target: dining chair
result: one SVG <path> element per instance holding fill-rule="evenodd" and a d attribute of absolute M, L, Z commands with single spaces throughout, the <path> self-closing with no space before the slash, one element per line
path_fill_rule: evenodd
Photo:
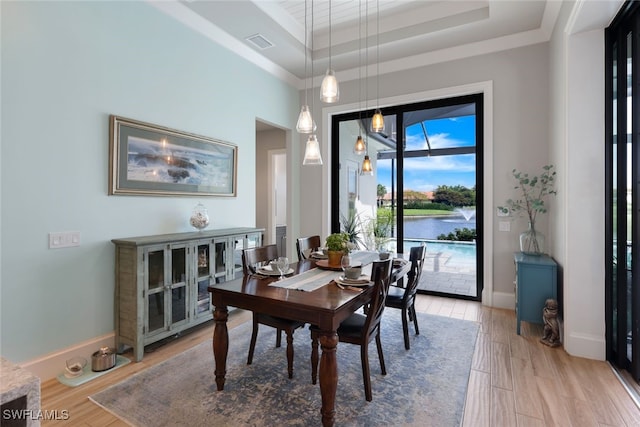
<path fill-rule="evenodd" d="M 385 306 L 384 302 L 390 283 L 392 259 L 380 261 L 374 261 L 372 268 L 373 293 L 370 301 L 365 307 L 365 314 L 354 313 L 340 324 L 337 331 L 339 342 L 349 343 L 359 345 L 361 349 L 361 360 L 366 400 L 371 402 L 372 396 L 368 350 L 369 343 L 375 338 L 382 375 L 386 375 L 386 370 L 383 353 L 380 334 L 381 319 Z M 319 331 L 317 326 L 310 325 L 312 344 L 311 361 L 312 383 L 316 385 L 319 357 L 318 347 Z"/>
<path fill-rule="evenodd" d="M 314 251 L 318 249 L 322 246 L 321 240 L 319 235 L 313 235 L 313 236 L 297 238 L 296 245 L 298 255 L 298 259 L 301 261 L 309 258 L 310 254 Z"/>
<path fill-rule="evenodd" d="M 410 256 L 409 261 L 411 265 L 410 269 L 407 275 L 407 280 L 406 287 L 390 286 L 389 291 L 386 297 L 385 304 L 388 307 L 402 310 L 402 323 L 404 338 L 405 349 L 410 350 L 410 344 L 408 326 L 408 322 L 413 321 L 415 332 L 419 336 L 419 328 L 416 315 L 415 304 L 416 295 L 424 264 L 426 253 L 426 247 L 422 245 L 410 248 Z"/>
<path fill-rule="evenodd" d="M 293 334 L 296 329 L 304 327 L 305 323 L 268 315 L 263 313 L 253 312 L 252 316 L 253 322 L 253 326 L 252 333 L 247 361 L 248 365 L 252 364 L 259 326 L 261 324 L 275 328 L 277 330 L 276 341 L 276 347 L 281 347 L 281 334 L 283 330 L 286 334 L 287 346 L 287 360 L 288 374 L 289 378 L 293 378 L 293 359 L 294 355 L 293 342 Z M 242 253 L 243 273 L 247 275 L 256 273 L 256 266 L 266 264 L 270 261 L 278 258 L 278 250 L 276 245 L 274 244 L 254 248 L 244 249 Z"/>

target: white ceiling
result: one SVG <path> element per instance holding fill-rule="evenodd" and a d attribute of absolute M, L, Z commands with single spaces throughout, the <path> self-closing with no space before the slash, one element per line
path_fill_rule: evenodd
<path fill-rule="evenodd" d="M 561 0 L 413 0 L 258 0 L 186 0 L 151 3 L 198 31 L 217 41 L 226 40 L 228 47 L 276 75 L 299 87 L 305 75 L 310 75 L 312 65 L 314 77 L 322 75 L 328 66 L 331 51 L 331 64 L 340 80 L 354 79 L 364 72 L 373 75 L 432 63 L 547 41 L 559 12 Z M 272 43 L 272 47 L 261 49 L 245 39 L 257 33 Z M 305 2 L 307 6 L 307 70 L 305 74 Z M 329 32 L 329 7 L 331 7 L 331 32 Z M 365 64 L 370 69 L 363 72 Z"/>

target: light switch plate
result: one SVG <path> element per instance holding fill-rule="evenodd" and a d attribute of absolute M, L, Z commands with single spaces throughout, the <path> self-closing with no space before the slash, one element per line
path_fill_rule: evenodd
<path fill-rule="evenodd" d="M 510 230 L 510 222 L 508 221 L 499 221 L 499 231 L 505 232 L 509 232 Z"/>
<path fill-rule="evenodd" d="M 53 232 L 49 233 L 49 249 L 55 249 L 69 247 L 80 246 L 81 235 L 79 231 L 71 231 L 69 232 Z"/>

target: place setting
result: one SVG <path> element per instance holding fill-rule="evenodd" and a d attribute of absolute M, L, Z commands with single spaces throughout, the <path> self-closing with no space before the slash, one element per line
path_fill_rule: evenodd
<path fill-rule="evenodd" d="M 336 286 L 343 290 L 347 289 L 360 291 L 362 287 L 370 286 L 370 277 L 363 273 L 363 264 L 359 261 L 355 261 L 348 253 L 341 258 L 341 268 L 344 274 L 334 279 Z"/>
<path fill-rule="evenodd" d="M 294 273 L 294 269 L 289 267 L 289 259 L 286 257 L 280 257 L 272 261 L 265 265 L 259 266 L 256 270 L 256 275 L 273 276 L 279 276 L 279 279 L 284 279 L 285 276 L 289 275 Z"/>

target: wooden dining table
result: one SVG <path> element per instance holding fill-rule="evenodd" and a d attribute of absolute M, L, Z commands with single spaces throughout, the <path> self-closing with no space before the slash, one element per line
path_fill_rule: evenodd
<path fill-rule="evenodd" d="M 334 281 L 311 292 L 279 287 L 269 286 L 278 277 L 268 277 L 256 275 L 246 275 L 241 279 L 208 286 L 214 307 L 213 315 L 215 323 L 213 338 L 213 352 L 215 364 L 215 379 L 218 391 L 224 390 L 229 339 L 227 325 L 229 306 L 303 322 L 315 325 L 319 328 L 319 341 L 322 351 L 319 368 L 319 381 L 322 405 L 321 414 L 323 426 L 333 426 L 335 421 L 335 400 L 338 383 L 338 370 L 336 354 L 338 341 L 337 330 L 341 322 L 369 301 L 372 295 L 373 287 L 367 286 L 357 289 L 339 288 Z M 291 265 L 294 277 L 316 267 L 315 260 L 305 260 Z M 408 263 L 393 269 L 392 281 L 402 280 L 410 268 Z"/>

